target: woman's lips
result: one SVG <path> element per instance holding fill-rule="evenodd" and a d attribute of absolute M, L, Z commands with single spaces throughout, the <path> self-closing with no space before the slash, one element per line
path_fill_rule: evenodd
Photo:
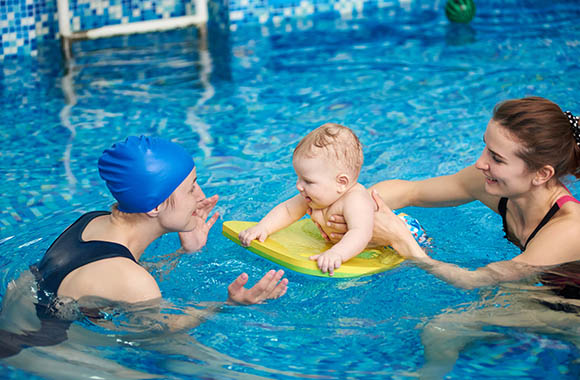
<path fill-rule="evenodd" d="M 497 180 L 491 177 L 487 176 L 486 175 L 485 179 L 488 184 L 493 184 L 497 183 Z"/>

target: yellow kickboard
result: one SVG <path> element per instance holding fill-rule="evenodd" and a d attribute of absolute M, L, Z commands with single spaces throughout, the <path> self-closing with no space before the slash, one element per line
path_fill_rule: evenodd
<path fill-rule="evenodd" d="M 332 245 L 324 240 L 313 222 L 309 218 L 299 220 L 290 226 L 269 236 L 264 243 L 255 240 L 246 248 L 258 255 L 282 266 L 303 274 L 324 277 L 331 277 L 326 273 L 322 273 L 317 266 L 316 261 L 308 259 L 310 256 L 321 253 L 329 249 Z M 345 278 L 365 276 L 385 271 L 394 268 L 404 261 L 391 247 L 377 249 L 368 249 L 344 263 L 334 273 L 333 278 Z M 241 245 L 238 236 L 240 232 L 256 224 L 256 222 L 240 221 L 225 221 L 223 225 L 223 234 L 236 243 Z"/>

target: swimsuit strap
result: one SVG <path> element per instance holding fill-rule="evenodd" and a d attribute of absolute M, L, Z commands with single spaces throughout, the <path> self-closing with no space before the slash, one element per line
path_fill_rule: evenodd
<path fill-rule="evenodd" d="M 553 216 L 560 208 L 560 207 L 557 201 L 550 209 L 543 218 L 532 233 L 531 233 L 526 242 L 524 245 L 524 250 L 525 250 L 528 244 L 544 225 L 548 223 L 549 221 Z"/>
<path fill-rule="evenodd" d="M 498 211 L 502 218 L 503 228 L 503 229 L 505 236 L 503 236 L 509 240 L 508 235 L 507 222 L 506 218 L 507 210 L 507 202 L 508 198 L 502 197 L 499 202 L 498 205 Z"/>
<path fill-rule="evenodd" d="M 564 204 L 570 201 L 580 203 L 580 202 L 571 196 L 565 195 L 560 197 L 556 202 L 550 209 L 534 230 L 529 236 L 525 244 L 521 248 L 523 252 L 528 244 L 539 231 L 543 227 L 545 226 L 554 215 L 560 208 Z M 508 233 L 507 218 L 507 204 L 508 198 L 502 197 L 498 204 L 498 211 L 502 218 L 503 228 L 505 235 L 504 237 L 513 242 L 517 245 L 518 242 L 513 241 L 510 237 Z"/>
<path fill-rule="evenodd" d="M 565 195 L 561 197 L 555 202 L 557 203 L 559 207 L 561 207 L 566 203 L 570 201 L 575 203 L 579 203 L 580 205 L 580 201 L 573 197 L 574 196 L 567 195 Z"/>

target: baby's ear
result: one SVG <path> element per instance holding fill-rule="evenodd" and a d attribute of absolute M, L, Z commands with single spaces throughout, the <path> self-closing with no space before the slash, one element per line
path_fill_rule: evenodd
<path fill-rule="evenodd" d="M 337 175 L 336 179 L 339 192 L 341 192 L 345 191 L 348 187 L 351 181 L 350 182 L 350 178 L 347 174 L 343 173 L 341 173 Z"/>

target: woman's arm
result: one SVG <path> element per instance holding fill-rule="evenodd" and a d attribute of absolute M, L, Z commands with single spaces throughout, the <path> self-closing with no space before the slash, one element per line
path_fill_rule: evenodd
<path fill-rule="evenodd" d="M 164 310 L 175 309 L 172 304 L 162 299 L 159 293 L 158 297 L 142 300 L 142 297 L 124 300 L 107 298 L 96 296 L 84 296 L 78 299 L 79 308 L 88 314 L 96 315 L 100 312 L 106 312 L 110 310 L 126 310 L 132 318 L 127 321 L 125 317 L 120 324 L 108 324 L 107 320 L 99 319 L 94 320 L 100 324 L 106 324 L 110 328 L 117 328 L 128 329 L 133 331 L 150 332 L 155 333 L 161 330 L 175 332 L 190 329 L 197 326 L 210 316 L 220 311 L 224 304 L 223 302 L 215 302 L 209 303 L 200 308 L 194 307 L 185 307 L 180 309 L 181 313 L 165 313 Z M 234 305 L 248 305 L 261 303 L 269 299 L 276 299 L 286 294 L 288 280 L 283 278 L 284 270 L 269 270 L 256 284 L 250 288 L 245 287 L 248 281 L 248 275 L 242 272 L 228 287 L 228 298 L 225 304 Z"/>
<path fill-rule="evenodd" d="M 487 266 L 473 270 L 466 269 L 430 258 L 414 239 L 402 220 L 391 211 L 374 190 L 372 194 L 379 209 L 375 214 L 373 239 L 376 244 L 390 245 L 404 258 L 412 260 L 419 266 L 442 280 L 459 287 L 468 289 L 495 284 L 500 282 L 520 280 L 538 272 L 539 268 L 515 261 L 505 261 L 492 263 Z"/>
<path fill-rule="evenodd" d="M 287 292 L 288 279 L 283 278 L 285 272 L 282 270 L 270 270 L 254 285 L 250 288 L 245 287 L 250 277 L 245 273 L 240 274 L 228 287 L 228 298 L 225 304 L 234 305 L 250 305 L 262 303 L 270 299 L 276 299 L 281 297 Z M 219 311 L 224 305 L 220 303 L 213 303 L 202 309 L 188 307 L 184 310 L 187 314 L 171 320 L 169 326 L 175 329 L 191 328 L 198 325 L 211 315 Z"/>
<path fill-rule="evenodd" d="M 485 178 L 481 172 L 472 165 L 452 175 L 437 177 L 419 181 L 390 180 L 381 182 L 372 186 L 369 190 L 376 190 L 387 205 L 393 209 L 397 209 L 409 206 L 428 207 L 445 207 L 461 205 L 478 199 L 496 211 L 497 202 L 496 198 L 486 194 L 485 189 Z"/>
<path fill-rule="evenodd" d="M 536 274 L 540 271 L 540 267 L 534 267 L 511 260 L 495 262 L 491 263 L 486 266 L 471 270 L 465 269 L 453 264 L 447 263 L 427 257 L 416 261 L 417 266 L 429 272 L 438 278 L 455 286 L 466 289 L 470 289 L 497 284 L 503 282 L 518 281 Z"/>
<path fill-rule="evenodd" d="M 389 180 L 375 184 L 369 190 L 378 192 L 383 201 L 392 209 L 398 209 L 410 206 L 427 207 L 447 207 L 459 205 L 478 200 L 496 212 L 499 201 L 498 197 L 489 195 L 485 191 L 485 178 L 481 172 L 472 165 L 452 175 L 437 177 L 419 181 Z M 323 233 L 325 239 L 335 242 L 339 240 L 347 230 L 346 222 L 342 215 L 331 215 L 326 225 L 335 231 L 328 236 Z"/>
<path fill-rule="evenodd" d="M 247 274 L 243 273 L 236 278 L 228 287 L 228 298 L 225 304 L 236 305 L 249 305 L 261 303 L 269 299 L 276 299 L 282 296 L 286 293 L 287 289 L 288 280 L 283 278 L 284 270 L 270 270 L 253 286 L 250 289 L 245 287 L 249 279 Z M 188 307 L 184 309 L 186 314 L 177 316 L 172 315 L 165 321 L 172 331 L 195 327 L 201 323 L 210 316 L 221 310 L 223 304 L 217 303 L 202 309 Z"/>

